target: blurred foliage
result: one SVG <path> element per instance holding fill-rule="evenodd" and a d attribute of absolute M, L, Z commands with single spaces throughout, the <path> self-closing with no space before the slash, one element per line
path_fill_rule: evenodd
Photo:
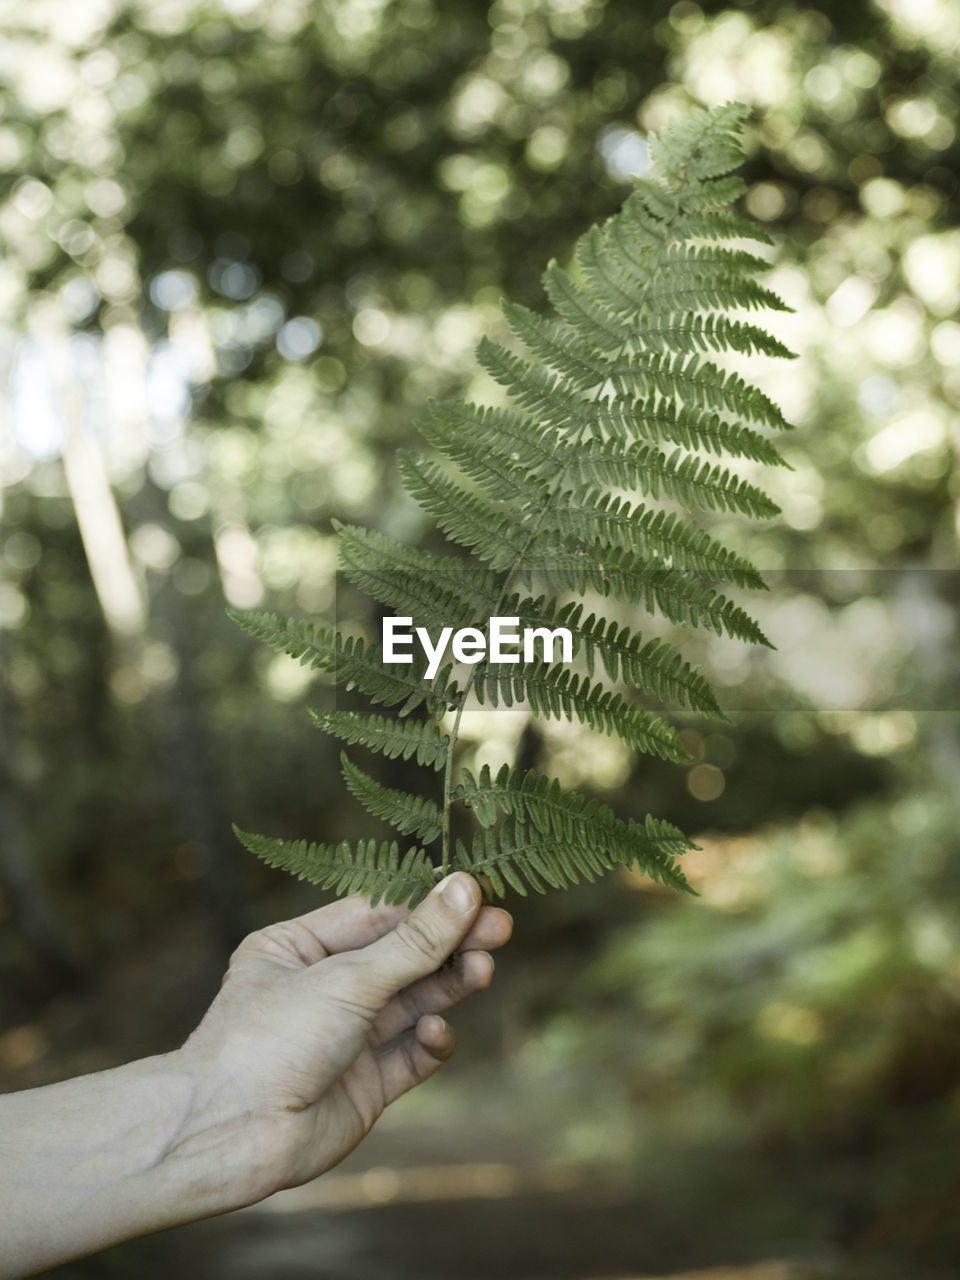
<path fill-rule="evenodd" d="M 956 808 L 949 800 L 922 792 L 860 807 L 839 822 L 827 811 L 812 811 L 799 823 L 750 835 L 706 838 L 701 855 L 691 855 L 691 873 L 705 900 L 691 909 L 658 911 L 642 925 L 621 929 L 573 981 L 574 998 L 525 1043 L 517 1063 L 523 1086 L 550 1097 L 553 1116 L 578 1118 L 563 1125 L 567 1152 L 580 1158 L 617 1158 L 634 1164 L 656 1195 L 709 1206 L 706 1216 L 715 1227 L 721 1174 L 750 1189 L 746 1204 L 719 1192 L 731 1235 L 749 1235 L 760 1220 L 771 1237 L 802 1242 L 811 1250 L 826 1237 L 856 1251 L 889 1255 L 921 1262 L 955 1257 L 960 1050 L 957 862 L 950 855 L 955 838 Z"/>
<path fill-rule="evenodd" d="M 227 815 L 267 830 L 351 837 L 360 816 L 338 784 L 334 753 L 309 729 L 302 702 L 323 697 L 298 666 L 258 653 L 223 617 L 223 603 L 330 616 L 337 596 L 330 514 L 412 538 L 425 526 L 395 482 L 393 458 L 431 394 L 485 394 L 470 353 L 481 332 L 497 333 L 499 292 L 537 306 L 539 269 L 622 200 L 629 173 L 645 165 L 645 135 L 692 102 L 749 101 L 754 111 L 746 205 L 776 239 L 773 286 L 797 309 L 776 330 L 801 359 L 749 368 L 798 426 L 776 493 L 785 517 L 754 532 L 718 517 L 710 527 L 765 568 L 772 586 L 760 622 L 780 648 L 766 660 L 712 639 L 695 651 L 736 722 L 721 734 L 689 720 L 690 769 L 658 769 L 561 724 L 536 737 L 520 713 L 477 713 L 468 728 L 476 763 L 536 763 L 637 817 L 649 810 L 705 837 L 689 868 L 703 899 L 676 904 L 639 885 L 605 884 L 525 909 L 501 1016 L 514 1096 L 559 1125 L 559 1147 L 573 1158 L 617 1157 L 662 1172 L 662 1189 L 700 1187 L 699 1207 L 737 1204 L 779 1238 L 813 1238 L 881 1258 L 898 1276 L 954 1249 L 960 1021 L 957 805 L 957 426 L 960 401 L 957 0 L 878 0 L 836 4 L 512 0 L 439 7 L 426 0 L 34 0 L 6 13 L 0 129 L 0 364 L 3 368 L 0 773 L 0 1065 L 14 1084 L 54 1074 L 78 1044 L 91 1061 L 165 1046 L 202 1006 L 204 982 L 183 987 L 184 958 L 215 936 L 211 966 L 246 924 L 311 901 L 248 861 L 228 834 Z M 126 995 L 128 1018 L 68 1014 L 69 982 L 121 1002 L 124 979 L 105 976 L 166 944 L 163 996 Z"/>

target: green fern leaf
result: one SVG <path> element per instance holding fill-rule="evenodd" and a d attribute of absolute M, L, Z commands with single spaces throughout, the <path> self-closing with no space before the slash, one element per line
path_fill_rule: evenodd
<path fill-rule="evenodd" d="M 734 457 L 743 457 L 770 465 L 787 466 L 774 444 L 753 428 L 725 421 L 717 414 L 674 404 L 658 396 L 640 405 L 598 406 L 593 419 L 599 438 L 609 441 L 631 441 L 639 437 L 655 441 L 667 441 L 691 450 L 700 449 L 716 455 L 727 453 Z"/>
<path fill-rule="evenodd" d="M 525 467 L 520 467 L 514 460 L 498 451 L 493 440 L 494 434 L 481 429 L 465 434 L 457 423 L 448 423 L 438 414 L 421 424 L 421 432 L 425 438 L 459 467 L 461 471 L 479 486 L 496 496 L 497 501 L 513 504 L 538 504 L 544 500 L 546 492 L 542 483 L 538 483 Z"/>
<path fill-rule="evenodd" d="M 608 677 L 622 682 L 663 701 L 688 706 L 707 718 L 728 722 L 710 685 L 699 671 L 686 662 L 674 646 L 656 637 L 647 640 L 626 626 L 591 613 L 585 619 L 583 603 L 573 601 L 559 607 L 542 597 L 535 600 L 513 596 L 504 605 L 505 615 L 518 617 L 520 627 L 555 629 L 562 625 L 570 630 L 575 654 L 583 653 L 588 676 L 592 677 L 596 668 L 602 665 Z"/>
<path fill-rule="evenodd" d="M 569 270 L 552 261 L 541 278 L 551 315 L 505 300 L 506 340 L 482 337 L 476 355 L 503 402 L 488 407 L 443 400 L 430 405 L 420 430 L 435 456 L 403 450 L 397 463 L 404 486 L 463 557 L 409 548 L 380 532 L 337 523 L 342 571 L 354 585 L 438 644 L 462 627 L 472 649 L 453 644 L 453 657 L 384 664 L 381 646 L 268 612 L 235 617 L 252 635 L 392 710 L 389 716 L 331 709 L 311 712 L 317 726 L 344 742 L 444 773 L 437 798 L 384 785 L 342 756 L 346 786 L 369 812 L 425 845 L 440 844 L 437 868 L 419 845 L 402 854 L 396 842 L 326 845 L 237 834 L 259 857 L 339 892 L 366 892 L 389 901 L 417 901 L 441 872 L 457 867 L 488 879 L 495 893 L 566 887 L 617 866 L 635 868 L 678 890 L 690 889 L 677 861 L 691 842 L 660 818 L 622 822 L 610 809 L 533 772 L 458 769 L 456 750 L 462 714 L 468 706 L 523 705 L 531 717 L 567 719 L 666 761 L 687 759 L 676 730 L 659 714 L 635 704 L 627 689 L 718 722 L 727 719 L 708 681 L 675 646 L 622 618 L 626 609 L 660 615 L 682 630 L 701 628 L 751 643 L 770 644 L 755 618 L 715 584 L 753 590 L 765 587 L 758 568 L 690 514 L 718 512 L 769 520 L 779 508 L 737 463 L 789 467 L 772 437 L 790 427 L 772 398 L 728 366 L 735 355 L 789 357 L 787 346 L 742 312 L 790 310 L 759 278 L 768 264 L 754 246 L 771 244 L 765 232 L 729 208 L 746 190 L 738 172 L 745 107 L 732 103 L 709 111 L 697 108 L 650 144 L 657 175 L 637 179 L 620 212 L 580 237 Z M 496 617 L 551 644 L 564 629 L 570 653 L 494 653 Z M 479 824 L 471 840 L 451 839 L 451 811 L 461 803 Z M 617 618 L 604 614 L 604 601 L 617 601 Z"/>
<path fill-rule="evenodd" d="M 427 894 L 435 882 L 434 867 L 422 849 L 411 848 L 401 857 L 397 842 L 377 844 L 374 840 L 359 841 L 355 847 L 344 841 L 337 845 L 326 845 L 297 841 L 287 841 L 246 832 L 234 826 L 235 835 L 250 851 L 265 862 L 342 896 L 361 892 L 369 895 L 372 906 L 382 901 L 388 904 L 409 902 L 412 907 Z"/>
<path fill-rule="evenodd" d="M 449 539 L 469 549 L 496 570 L 507 569 L 521 553 L 526 540 L 515 519 L 515 512 L 474 494 L 466 493 L 434 463 L 407 452 L 398 453 L 398 467 L 406 488 L 434 518 Z"/>
<path fill-rule="evenodd" d="M 564 790 L 559 782 L 529 770 L 525 775 L 504 765 L 493 779 L 489 765 L 482 768 L 478 779 L 465 768 L 462 782 L 453 796 L 472 809 L 483 828 L 493 827 L 497 811 L 523 821 L 528 828 L 568 851 L 570 880 L 577 874 L 596 874 L 614 865 L 636 868 L 665 883 L 682 874 L 674 859 L 695 846 L 673 825 L 650 819 L 646 825 L 620 821 L 608 807 L 573 790 Z"/>
<path fill-rule="evenodd" d="M 555 442 L 549 433 L 535 419 L 507 408 L 483 407 L 456 401 L 435 402 L 431 407 L 431 417 L 436 420 L 439 429 L 461 436 L 469 436 L 488 442 L 494 451 L 531 470 L 541 467 L 556 466 Z"/>
<path fill-rule="evenodd" d="M 714 465 L 676 449 L 669 456 L 641 441 L 626 449 L 616 448 L 598 440 L 591 440 L 581 445 L 557 449 L 558 456 L 568 467 L 570 477 L 584 486 L 613 487 L 638 490 L 656 499 L 662 491 L 668 497 L 687 506 L 722 511 L 738 511 L 754 518 L 766 518 L 779 514 L 779 507 L 758 487 L 738 477 L 727 468 Z"/>
<path fill-rule="evenodd" d="M 471 849 L 457 840 L 453 869 L 469 870 L 474 876 L 489 876 L 495 895 L 503 896 L 507 886 L 524 896 L 528 886 L 538 893 L 548 888 L 567 888 L 583 880 L 592 881 L 619 864 L 634 866 L 655 880 L 679 891 L 691 891 L 682 871 L 670 857 L 660 852 L 660 847 L 674 842 L 668 837 L 649 837 L 642 855 L 635 846 L 629 861 L 615 857 L 600 842 L 592 843 L 600 831 L 594 832 L 590 821 L 570 822 L 574 835 L 570 843 L 542 833 L 514 817 L 502 823 L 497 830 L 481 829 L 475 832 Z M 643 833 L 646 829 L 638 827 L 636 832 Z"/>
<path fill-rule="evenodd" d="M 681 626 L 700 627 L 744 641 L 772 647 L 760 627 L 744 609 L 689 573 L 639 563 L 636 557 L 609 547 L 602 560 L 574 552 L 556 552 L 540 563 L 527 559 L 519 575 L 529 586 L 537 573 L 549 580 L 556 590 L 584 594 L 589 589 L 635 606 L 642 605 L 650 613 L 658 611 L 671 622 Z"/>
<path fill-rule="evenodd" d="M 630 705 L 618 694 L 566 668 L 539 663 L 510 666 L 503 675 L 486 669 L 476 679 L 474 689 L 478 702 L 495 706 L 526 702 L 533 714 L 549 718 L 577 719 L 592 730 L 610 736 L 617 736 L 631 748 L 677 762 L 689 759 L 674 729 L 659 717 Z"/>
<path fill-rule="evenodd" d="M 436 803 L 427 798 L 383 786 L 351 762 L 345 753 L 341 753 L 341 768 L 347 787 L 372 815 L 390 823 L 402 834 L 415 836 L 425 844 L 430 844 L 440 836 L 442 829 L 442 818 Z"/>
<path fill-rule="evenodd" d="M 404 556 L 405 548 L 380 534 L 360 527 L 343 525 L 335 521 L 334 525 L 339 534 L 341 562 L 345 575 L 359 588 L 395 610 L 398 615 L 416 617 L 419 624 L 431 628 L 450 623 L 459 626 L 472 625 L 477 619 L 488 618 L 499 597 L 499 587 L 495 576 L 481 566 L 468 565 L 458 558 L 418 552 L 411 556 Z"/>
<path fill-rule="evenodd" d="M 585 544 L 589 555 L 603 562 L 615 547 L 619 555 L 632 554 L 652 566 L 694 571 L 718 580 L 730 580 L 742 587 L 763 588 L 763 580 L 756 567 L 709 536 L 703 529 L 674 512 L 650 509 L 610 495 L 589 490 L 576 502 L 572 492 L 564 495 L 547 511 L 535 536 L 531 536 L 531 547 L 543 549 L 545 555 L 575 543 Z"/>
<path fill-rule="evenodd" d="M 443 735 L 434 723 L 408 720 L 390 720 L 380 716 L 366 716 L 352 711 L 320 711 L 310 708 L 310 715 L 316 727 L 344 741 L 349 745 L 358 744 L 389 758 L 416 759 L 418 763 L 439 770 L 445 767 L 450 747 L 449 736 Z"/>
<path fill-rule="evenodd" d="M 333 630 L 264 612 L 244 615 L 228 611 L 231 617 L 249 632 L 279 652 L 300 660 L 301 664 L 324 670 L 349 689 L 356 688 L 376 702 L 390 706 L 400 703 L 400 716 L 406 715 L 423 703 L 431 707 L 442 706 L 457 696 L 456 686 L 449 683 L 450 667 L 443 668 L 432 682 L 419 677 L 414 670 L 403 665 L 385 663 L 379 646 L 365 644 L 363 640 L 351 637 L 343 638 Z"/>

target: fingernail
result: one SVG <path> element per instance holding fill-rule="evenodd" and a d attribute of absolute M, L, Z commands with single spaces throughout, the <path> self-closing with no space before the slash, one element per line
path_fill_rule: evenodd
<path fill-rule="evenodd" d="M 462 914 L 472 909 L 476 903 L 476 896 L 472 889 L 472 885 L 466 875 L 462 872 L 452 874 L 444 879 L 438 886 L 447 905 L 457 912 Z"/>

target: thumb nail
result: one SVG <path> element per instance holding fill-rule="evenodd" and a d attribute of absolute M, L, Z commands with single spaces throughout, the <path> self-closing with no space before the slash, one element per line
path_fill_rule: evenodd
<path fill-rule="evenodd" d="M 462 871 L 450 875 L 443 880 L 438 887 L 446 904 L 458 913 L 465 913 L 473 909 L 476 904 L 476 896 L 469 878 Z"/>

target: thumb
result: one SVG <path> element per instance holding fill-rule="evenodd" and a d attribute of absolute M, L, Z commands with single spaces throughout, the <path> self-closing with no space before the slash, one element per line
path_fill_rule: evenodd
<path fill-rule="evenodd" d="M 390 996 L 410 983 L 435 971 L 457 947 L 472 926 L 481 905 L 480 888 L 471 876 L 461 871 L 448 876 L 435 887 L 421 904 L 392 931 L 363 950 L 364 965 L 370 978 Z"/>

